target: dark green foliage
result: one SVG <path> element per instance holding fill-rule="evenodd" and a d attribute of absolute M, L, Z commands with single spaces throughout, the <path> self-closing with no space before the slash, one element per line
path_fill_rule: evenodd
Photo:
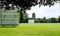
<path fill-rule="evenodd" d="M 23 23 L 23 14 L 24 13 L 20 12 L 20 18 L 19 23 Z"/>
<path fill-rule="evenodd" d="M 56 23 L 56 18 L 52 18 L 50 19 L 51 23 Z"/>
<path fill-rule="evenodd" d="M 39 0 L 41 1 L 37 0 L 0 0 L 0 2 L 3 8 L 5 6 L 8 11 L 11 7 L 14 7 L 14 4 L 18 9 L 21 8 L 23 12 L 24 11 L 27 9 L 29 9 L 33 6 L 38 5 L 36 4 L 45 5 L 43 6 L 50 5 L 48 6 L 54 5 L 55 0 Z M 10 6 L 8 5 L 13 4 Z M 39 1 L 39 2 L 38 3 L 38 1 Z M 9 9 L 9 7 L 10 7 L 10 8 Z"/>
<path fill-rule="evenodd" d="M 40 18 L 36 19 L 35 17 L 34 21 L 35 19 L 35 23 L 39 23 L 40 22 Z"/>
<path fill-rule="evenodd" d="M 23 23 L 28 23 L 28 15 L 24 10 L 23 17 Z"/>
<path fill-rule="evenodd" d="M 60 24 L 60 17 L 59 15 L 58 21 Z"/>
<path fill-rule="evenodd" d="M 25 11 L 21 11 L 20 14 L 20 18 L 19 23 L 28 23 L 28 15 Z"/>
<path fill-rule="evenodd" d="M 58 18 L 51 18 L 46 19 L 46 17 L 42 18 L 36 18 L 34 19 L 35 23 L 56 23 L 60 22 L 60 17 L 59 20 Z M 58 21 L 56 20 L 58 19 L 58 20 Z M 33 19 L 33 18 L 32 17 L 32 19 Z"/>
<path fill-rule="evenodd" d="M 43 20 L 44 23 L 46 23 L 46 17 L 44 17 Z"/>

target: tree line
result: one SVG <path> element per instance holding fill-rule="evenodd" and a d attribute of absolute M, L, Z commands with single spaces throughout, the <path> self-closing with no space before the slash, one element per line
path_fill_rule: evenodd
<path fill-rule="evenodd" d="M 42 17 L 44 18 L 28 18 L 28 14 L 25 12 L 26 13 L 22 13 L 24 14 L 23 17 L 22 23 L 28 23 L 28 20 L 33 19 L 34 19 L 34 23 L 60 23 L 60 16 L 57 18 L 54 17 L 50 18 Z M 21 21 L 21 20 L 20 19 L 20 21 Z"/>
<path fill-rule="evenodd" d="M 42 18 L 28 18 L 30 19 L 34 19 L 34 22 L 37 23 L 60 23 L 60 16 L 57 18 L 53 18 L 55 17 L 49 18 L 47 19 L 46 17 Z"/>

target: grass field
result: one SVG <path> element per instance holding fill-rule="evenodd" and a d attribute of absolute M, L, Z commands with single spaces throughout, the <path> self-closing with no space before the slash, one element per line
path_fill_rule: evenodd
<path fill-rule="evenodd" d="M 18 26 L 13 28 L 0 28 L 0 36 L 60 36 L 60 23 L 42 23 L 30 24 L 25 24 L 27 23 L 23 24 L 23 23 Z"/>

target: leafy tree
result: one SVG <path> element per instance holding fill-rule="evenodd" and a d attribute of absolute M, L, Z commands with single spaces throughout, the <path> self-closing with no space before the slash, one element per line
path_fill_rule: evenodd
<path fill-rule="evenodd" d="M 60 24 L 60 17 L 59 15 L 58 21 Z"/>
<path fill-rule="evenodd" d="M 46 17 L 44 17 L 43 20 L 44 23 L 46 23 Z"/>
<path fill-rule="evenodd" d="M 56 21 L 57 23 L 56 18 L 52 18 L 50 19 L 51 23 L 56 23 Z"/>
<path fill-rule="evenodd" d="M 28 14 L 25 12 L 23 12 L 23 23 L 28 23 Z"/>

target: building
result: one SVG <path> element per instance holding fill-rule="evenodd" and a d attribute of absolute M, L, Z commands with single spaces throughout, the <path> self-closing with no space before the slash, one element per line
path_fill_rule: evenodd
<path fill-rule="evenodd" d="M 1 9 L 0 10 L 0 25 L 5 26 L 6 25 L 10 25 L 8 26 L 13 25 L 14 26 L 19 24 L 19 13 L 17 13 L 17 9 L 16 8 L 13 10 L 9 10 L 3 11 L 6 9 L 3 8 Z"/>
<path fill-rule="evenodd" d="M 32 18 L 36 18 L 36 17 L 35 13 L 32 13 Z"/>

